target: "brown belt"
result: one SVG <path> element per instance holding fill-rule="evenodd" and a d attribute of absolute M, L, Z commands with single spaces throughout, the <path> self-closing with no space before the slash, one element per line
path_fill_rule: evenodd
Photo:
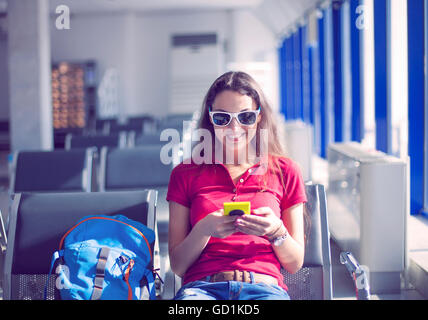
<path fill-rule="evenodd" d="M 235 271 L 229 271 L 221 272 L 212 275 L 208 277 L 208 281 L 211 282 L 237 281 L 242 282 L 251 283 L 251 276 L 249 271 L 233 270 Z M 271 276 L 264 274 L 256 273 L 252 272 L 254 279 L 255 283 L 264 283 L 270 285 L 278 285 L 278 280 Z"/>

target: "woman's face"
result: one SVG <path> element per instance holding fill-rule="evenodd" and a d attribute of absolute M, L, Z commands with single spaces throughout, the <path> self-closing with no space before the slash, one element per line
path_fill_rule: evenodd
<path fill-rule="evenodd" d="M 262 115 L 258 115 L 257 121 L 252 125 L 249 126 L 240 124 L 236 118 L 233 118 L 231 122 L 226 126 L 218 126 L 213 123 L 216 137 L 222 144 L 224 150 L 227 149 L 235 152 L 245 151 L 248 145 L 256 134 L 257 127 Z M 217 95 L 212 106 L 212 111 L 221 111 L 233 113 L 238 113 L 244 111 L 254 111 L 258 109 L 258 107 L 253 99 L 247 95 L 243 95 L 237 92 L 229 90 L 225 90 Z"/>

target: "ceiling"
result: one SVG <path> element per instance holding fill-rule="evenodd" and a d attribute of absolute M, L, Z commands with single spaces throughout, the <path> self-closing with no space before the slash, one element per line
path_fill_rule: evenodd
<path fill-rule="evenodd" d="M 253 7 L 258 5 L 264 0 L 50 0 L 50 8 L 53 13 L 58 5 L 68 5 L 71 12 L 77 13 L 100 12 L 131 11 L 143 11 L 176 10 L 185 10 L 204 9 L 208 10 L 215 9 L 230 9 L 247 7 Z"/>
<path fill-rule="evenodd" d="M 245 9 L 251 10 L 255 16 L 271 30 L 275 35 L 280 36 L 291 26 L 297 23 L 308 11 L 313 9 L 322 2 L 330 0 L 49 0 L 50 12 L 55 15 L 55 9 L 60 5 L 68 5 L 72 14 L 88 14 L 118 12 L 167 12 L 185 10 L 222 10 Z M 7 11 L 7 0 L 0 0 L 0 14 Z"/>
<path fill-rule="evenodd" d="M 256 8 L 253 12 L 275 35 L 280 36 L 289 28 L 301 21 L 303 17 L 316 8 L 323 2 L 327 1 L 329 0 L 263 0 Z"/>

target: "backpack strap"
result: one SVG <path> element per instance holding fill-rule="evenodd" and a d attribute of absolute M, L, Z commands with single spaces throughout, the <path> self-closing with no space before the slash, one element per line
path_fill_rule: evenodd
<path fill-rule="evenodd" d="M 52 256 L 50 269 L 49 272 L 45 285 L 44 290 L 44 297 L 43 295 L 44 300 L 47 300 L 47 291 L 51 274 L 56 261 L 63 256 L 64 251 L 63 250 L 59 250 L 59 251 L 54 252 Z"/>
<path fill-rule="evenodd" d="M 104 281 L 105 271 L 107 260 L 108 257 L 110 252 L 110 248 L 106 247 L 102 247 L 101 249 L 96 267 L 96 275 L 94 279 L 94 289 L 91 296 L 91 300 L 99 300 L 101 297 L 103 291 Z"/>
<path fill-rule="evenodd" d="M 152 300 L 156 300 L 156 292 L 154 279 L 153 274 L 151 270 L 148 270 L 147 275 L 146 273 L 147 287 L 149 294 L 149 299 Z"/>

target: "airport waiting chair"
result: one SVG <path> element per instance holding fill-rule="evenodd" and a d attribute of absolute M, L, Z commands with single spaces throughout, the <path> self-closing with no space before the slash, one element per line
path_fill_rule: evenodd
<path fill-rule="evenodd" d="M 4 222 L 3 221 L 3 216 L 1 210 L 0 211 L 0 275 L 1 275 L 3 275 L 4 261 L 7 243 L 7 236 Z M 0 286 L 2 289 L 3 285 L 3 278 L 0 276 Z"/>
<path fill-rule="evenodd" d="M 116 123 L 117 123 L 117 119 L 116 118 L 113 118 L 109 119 L 96 119 L 95 122 L 95 131 L 100 134 L 108 135 L 110 132 L 110 127 Z"/>
<path fill-rule="evenodd" d="M 189 121 L 193 119 L 194 115 L 194 113 L 173 113 L 169 114 L 162 119 L 161 122 L 165 122 L 165 123 L 169 122 L 180 121 Z"/>
<path fill-rule="evenodd" d="M 137 133 L 138 134 L 142 134 L 143 132 L 143 123 L 134 122 L 128 123 L 130 122 L 122 124 L 123 123 L 113 123 L 110 127 L 109 134 L 117 134 L 123 131 L 128 132 L 133 131 Z"/>
<path fill-rule="evenodd" d="M 100 160 L 100 191 L 104 191 L 126 189 L 157 188 L 163 188 L 168 185 L 170 174 L 173 167 L 173 162 L 166 164 L 161 161 L 161 156 L 163 145 L 153 145 L 149 146 L 140 146 L 133 148 L 121 149 L 104 147 L 101 151 Z"/>
<path fill-rule="evenodd" d="M 331 300 L 333 296 L 332 281 L 332 272 L 330 248 L 330 237 L 328 227 L 326 197 L 323 185 L 316 185 L 306 184 L 306 190 L 308 201 L 305 206 L 305 208 L 309 214 L 310 221 L 305 243 L 305 254 L 303 267 L 296 274 L 291 274 L 282 268 L 281 272 L 284 277 L 284 282 L 288 288 L 288 293 L 292 300 Z M 181 285 L 181 277 L 175 276 L 175 285 L 174 296 Z"/>
<path fill-rule="evenodd" d="M 136 135 L 135 140 L 135 146 L 145 146 L 160 145 L 164 145 L 171 142 L 169 141 L 171 140 L 165 141 L 161 141 L 161 135 L 162 131 L 158 131 L 154 132 L 141 135 Z"/>
<path fill-rule="evenodd" d="M 156 145 L 123 149 L 102 148 L 101 152 L 100 163 L 100 182 L 99 180 L 100 191 L 131 190 L 146 188 L 154 189 L 158 191 L 157 205 L 156 208 L 158 220 L 156 231 L 159 240 L 155 252 L 155 256 L 160 262 L 161 268 L 160 273 L 162 280 L 167 277 L 165 273 L 169 266 L 169 262 L 165 262 L 165 256 L 167 256 L 167 238 L 169 211 L 166 199 L 167 188 L 170 176 L 174 163 L 166 164 L 162 163 L 161 158 L 161 152 L 163 145 Z M 174 277 L 171 273 L 168 277 L 172 282 L 169 286 L 173 286 Z M 161 286 L 162 293 L 164 286 Z"/>
<path fill-rule="evenodd" d="M 144 115 L 140 116 L 134 116 L 130 117 L 127 119 L 127 123 L 131 125 L 135 125 L 137 124 L 142 126 L 144 135 L 145 134 L 155 132 L 157 127 L 158 121 L 154 116 L 148 115 Z"/>
<path fill-rule="evenodd" d="M 179 131 L 181 136 L 183 130 L 186 130 L 186 128 L 183 128 L 184 124 L 184 121 L 189 122 L 195 122 L 194 115 L 192 114 L 170 114 L 159 121 L 158 130 L 161 131 L 167 129 L 174 129 Z"/>
<path fill-rule="evenodd" d="M 99 186 L 101 191 L 129 190 L 147 188 L 158 190 L 158 200 L 157 204 L 158 216 L 162 221 L 167 219 L 169 213 L 168 205 L 166 201 L 166 194 L 170 176 L 172 169 L 180 160 L 179 155 L 174 155 L 171 163 L 165 165 L 161 159 L 161 154 L 163 145 L 153 145 L 149 146 L 138 146 L 134 148 L 120 149 L 103 147 L 101 151 L 100 162 Z"/>
<path fill-rule="evenodd" d="M 304 205 L 309 217 L 309 226 L 305 244 L 305 254 L 303 267 L 296 274 L 291 274 L 282 268 L 282 273 L 284 277 L 284 282 L 287 286 L 289 290 L 288 292 L 292 300 L 330 300 L 333 298 L 332 277 L 331 252 L 330 247 L 330 236 L 328 226 L 327 203 L 324 185 L 318 184 L 314 185 L 310 184 L 306 184 L 306 191 L 308 202 Z"/>
<path fill-rule="evenodd" d="M 115 215 L 120 214 L 137 221 L 141 222 L 154 230 L 156 223 L 156 190 L 141 190 L 139 191 L 99 192 L 87 193 L 24 193 L 16 195 L 12 208 L 4 268 L 4 299 L 21 300 L 32 300 L 43 299 L 45 286 L 48 277 L 52 255 L 58 248 L 61 237 L 82 218 L 89 215 Z M 49 279 L 47 294 L 47 299 L 59 299 L 59 293 L 56 289 L 56 277 L 54 272 Z M 154 268 L 158 267 L 155 263 Z"/>
<path fill-rule="evenodd" d="M 23 192 L 79 192 L 77 191 L 91 192 L 95 188 L 94 169 L 95 148 L 86 148 L 88 149 L 64 150 L 42 151 L 19 151 L 14 153 L 11 170 L 10 191 L 11 194 Z"/>
<path fill-rule="evenodd" d="M 67 134 L 65 141 L 65 149 L 69 150 L 72 149 L 81 148 L 96 147 L 99 153 L 100 149 L 105 146 L 110 147 L 123 148 L 127 147 L 127 136 L 126 132 L 115 133 L 117 134 L 106 135 L 102 134 L 88 135 L 79 135 Z"/>
<path fill-rule="evenodd" d="M 117 133 L 124 131 L 135 131 L 137 134 L 145 132 L 144 133 L 153 131 L 156 127 L 157 123 L 156 119 L 152 116 L 148 115 L 143 115 L 141 116 L 134 116 L 127 118 L 126 123 L 119 123 L 118 119 L 97 119 L 95 129 L 96 127 L 96 132 L 106 135 Z"/>
<path fill-rule="evenodd" d="M 7 242 L 7 235 L 4 222 L 3 220 L 3 216 L 1 210 L 0 211 L 0 254 L 3 255 L 4 251 L 5 253 Z M 2 267 L 2 263 L 0 261 L 0 268 Z"/>
<path fill-rule="evenodd" d="M 91 147 L 96 148 L 97 151 L 95 157 L 95 172 L 97 177 L 99 177 L 100 171 L 100 156 L 101 148 L 105 147 L 116 148 L 124 148 L 128 147 L 128 132 L 121 132 L 116 134 L 106 135 L 102 134 L 88 135 L 79 135 L 67 134 L 65 142 L 65 149 L 67 150 L 85 148 Z"/>

